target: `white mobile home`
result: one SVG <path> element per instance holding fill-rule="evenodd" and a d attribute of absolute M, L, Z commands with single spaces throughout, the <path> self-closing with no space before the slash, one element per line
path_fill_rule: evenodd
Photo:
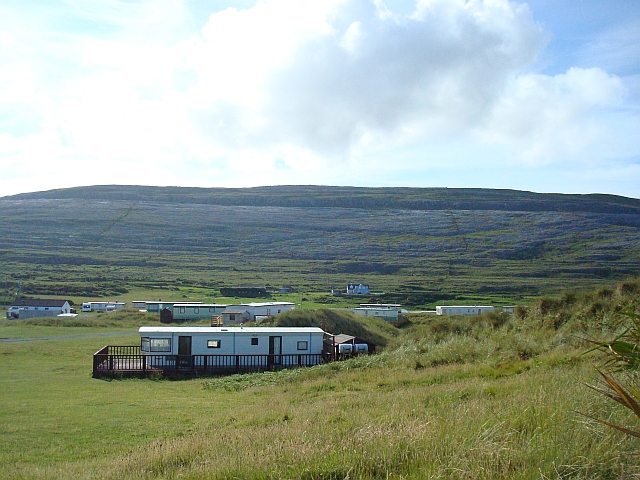
<path fill-rule="evenodd" d="M 399 318 L 399 315 L 402 310 L 401 304 L 360 304 L 360 308 L 354 308 L 353 311 L 356 315 L 371 316 L 382 318 L 384 321 L 397 322 Z"/>
<path fill-rule="evenodd" d="M 109 301 L 105 302 L 101 301 L 97 302 L 82 302 L 82 312 L 103 311 L 112 311 L 124 309 L 126 305 L 126 303 Z"/>
<path fill-rule="evenodd" d="M 194 364 L 205 367 L 222 365 L 230 360 L 237 362 L 242 366 L 279 365 L 285 366 L 318 364 L 322 362 L 323 341 L 325 332 L 317 327 L 141 327 L 139 331 L 141 339 L 140 349 L 142 354 L 156 357 L 155 364 L 187 359 Z"/>
<path fill-rule="evenodd" d="M 214 316 L 219 316 L 228 306 L 223 304 L 185 303 L 175 303 L 173 306 L 173 321 L 190 320 L 210 319 Z"/>
<path fill-rule="evenodd" d="M 200 304 L 203 302 L 174 302 L 152 301 L 145 301 L 146 307 L 148 313 L 160 313 L 162 310 L 167 309 L 173 310 L 173 306 L 177 303 L 186 304 Z"/>
<path fill-rule="evenodd" d="M 270 316 L 274 316 L 287 311 L 295 309 L 295 303 L 289 302 L 255 302 L 243 304 L 229 305 L 227 310 L 246 311 L 246 314 L 249 321 L 255 321 Z M 225 317 L 225 312 L 222 312 L 223 317 Z"/>
<path fill-rule="evenodd" d="M 436 315 L 479 315 L 490 312 L 494 311 L 496 307 L 490 306 L 436 306 Z"/>

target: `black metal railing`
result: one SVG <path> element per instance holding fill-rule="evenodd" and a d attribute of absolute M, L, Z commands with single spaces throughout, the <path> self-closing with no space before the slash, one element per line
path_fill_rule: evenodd
<path fill-rule="evenodd" d="M 326 361 L 326 357 L 322 354 L 236 355 L 193 355 L 189 356 L 146 354 L 140 354 L 139 346 L 106 346 L 94 354 L 93 363 L 93 377 L 116 375 L 144 375 L 153 373 L 170 374 L 186 374 L 209 375 L 256 372 L 317 365 Z"/>

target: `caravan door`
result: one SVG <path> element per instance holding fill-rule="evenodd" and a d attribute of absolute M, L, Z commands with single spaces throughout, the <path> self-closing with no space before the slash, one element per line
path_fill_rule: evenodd
<path fill-rule="evenodd" d="M 281 359 L 282 349 L 282 336 L 269 336 L 269 351 L 268 366 L 280 365 L 282 363 Z"/>
<path fill-rule="evenodd" d="M 192 359 L 191 355 L 192 337 L 190 336 L 179 336 L 178 341 L 178 366 L 181 368 L 191 368 L 191 363 Z"/>

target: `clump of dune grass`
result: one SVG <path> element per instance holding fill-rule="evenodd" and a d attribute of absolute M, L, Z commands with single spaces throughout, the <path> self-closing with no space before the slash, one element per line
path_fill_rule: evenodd
<path fill-rule="evenodd" d="M 288 311 L 262 323 L 276 326 L 289 327 L 315 326 L 321 328 L 326 332 L 334 334 L 345 334 L 359 337 L 382 347 L 386 346 L 391 339 L 398 335 L 398 330 L 383 320 L 373 317 L 365 317 L 359 316 L 347 310 L 324 309 L 309 309 Z"/>
<path fill-rule="evenodd" d="M 603 382 L 602 386 L 587 385 L 592 389 L 616 402 L 632 412 L 640 423 L 640 389 L 638 371 L 640 364 L 640 314 L 636 309 L 635 304 L 620 312 L 618 326 L 622 331 L 609 341 L 592 341 L 596 346 L 592 349 L 599 351 L 605 358 L 601 367 L 606 371 L 598 370 Z M 621 426 L 610 421 L 590 416 L 597 421 L 629 435 L 640 438 L 640 430 Z M 611 374 L 611 370 L 625 376 L 623 381 Z"/>

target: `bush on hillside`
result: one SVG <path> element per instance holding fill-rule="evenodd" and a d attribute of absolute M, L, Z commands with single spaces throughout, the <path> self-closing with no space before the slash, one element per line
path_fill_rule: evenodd
<path fill-rule="evenodd" d="M 606 360 L 603 366 L 608 370 L 628 373 L 625 381 L 619 381 L 608 371 L 598 371 L 604 381 L 604 386 L 588 386 L 594 390 L 608 397 L 633 412 L 640 422 L 640 394 L 638 372 L 640 365 L 640 314 L 635 305 L 631 305 L 620 314 L 622 332 L 609 341 L 601 342 L 594 341 L 597 350 L 604 354 Z M 599 422 L 632 436 L 640 438 L 640 431 L 621 426 L 592 416 L 587 415 Z"/>
<path fill-rule="evenodd" d="M 322 328 L 325 332 L 335 334 L 345 334 L 359 337 L 380 346 L 386 346 L 391 338 L 399 334 L 396 328 L 377 318 L 358 316 L 347 310 L 323 309 L 307 309 L 303 310 L 290 310 L 262 323 L 277 326 L 293 326 L 297 327 L 314 326 Z"/>

